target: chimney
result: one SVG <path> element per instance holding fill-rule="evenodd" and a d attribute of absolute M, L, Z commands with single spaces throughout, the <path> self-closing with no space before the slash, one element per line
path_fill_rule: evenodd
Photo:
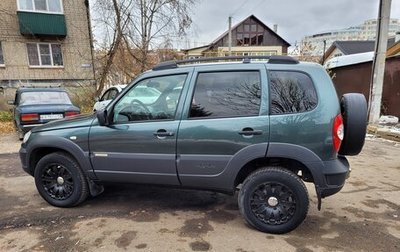
<path fill-rule="evenodd" d="M 275 23 L 273 26 L 273 30 L 276 34 L 277 33 L 278 27 L 277 23 L 276 25 Z"/>
<path fill-rule="evenodd" d="M 400 40 L 400 31 L 397 31 L 395 34 L 395 43 L 399 42 Z"/>

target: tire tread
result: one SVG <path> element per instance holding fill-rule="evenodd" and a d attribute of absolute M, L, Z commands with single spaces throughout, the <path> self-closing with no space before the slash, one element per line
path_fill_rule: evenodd
<path fill-rule="evenodd" d="M 308 190 L 303 182 L 297 175 L 290 171 L 282 167 L 276 166 L 271 166 L 267 167 L 261 168 L 255 171 L 248 176 L 243 183 L 242 187 L 239 192 L 238 199 L 239 212 L 251 226 L 261 231 L 271 233 L 280 234 L 289 232 L 298 226 L 305 218 L 308 212 L 309 208 Z M 299 219 L 299 221 L 295 222 L 287 228 L 283 230 L 269 230 L 266 228 L 261 228 L 249 218 L 245 212 L 244 205 L 245 190 L 246 190 L 248 184 L 251 183 L 260 176 L 266 173 L 280 173 L 288 176 L 297 181 L 299 185 L 301 185 L 307 197 L 306 204 L 306 208 L 303 215 Z"/>

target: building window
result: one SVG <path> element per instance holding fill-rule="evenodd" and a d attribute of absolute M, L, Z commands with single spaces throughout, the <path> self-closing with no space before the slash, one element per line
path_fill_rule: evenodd
<path fill-rule="evenodd" d="M 2 47 L 2 43 L 0 41 L 0 66 L 4 66 L 5 62 L 4 64 L 4 59 Z"/>
<path fill-rule="evenodd" d="M 261 46 L 263 43 L 264 28 L 261 26 L 254 23 L 254 20 L 253 23 L 246 23 L 239 26 L 236 31 L 236 45 L 239 46 Z"/>
<path fill-rule="evenodd" d="M 60 44 L 37 43 L 28 43 L 27 46 L 29 65 L 35 67 L 35 66 L 56 67 L 63 66 L 63 60 L 61 48 Z"/>
<path fill-rule="evenodd" d="M 58 13 L 63 13 L 62 0 L 17 0 L 18 4 L 18 10 L 23 11 L 39 12 Z"/>

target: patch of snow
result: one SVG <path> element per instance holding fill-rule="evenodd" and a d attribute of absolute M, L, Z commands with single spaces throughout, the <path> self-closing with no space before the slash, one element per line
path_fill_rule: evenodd
<path fill-rule="evenodd" d="M 387 115 L 383 116 L 381 116 L 378 122 L 380 123 L 378 124 L 391 125 L 395 125 L 399 123 L 399 118 L 395 116 Z"/>

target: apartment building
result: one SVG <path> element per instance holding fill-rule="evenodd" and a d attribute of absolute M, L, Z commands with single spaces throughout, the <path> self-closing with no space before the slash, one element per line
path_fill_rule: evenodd
<path fill-rule="evenodd" d="M 308 47 L 307 54 L 311 55 L 322 56 L 324 53 L 324 49 L 326 50 L 336 41 L 350 41 L 369 40 L 374 41 L 376 36 L 377 26 L 377 19 L 371 19 L 365 21 L 360 25 L 350 27 L 344 29 L 332 30 L 319 33 L 304 37 L 302 41 L 302 45 Z M 388 37 L 395 37 L 396 32 L 400 31 L 400 19 L 390 19 L 389 26 Z"/>
<path fill-rule="evenodd" d="M 34 86 L 49 86 L 58 85 L 63 86 L 90 85 L 94 84 L 94 74 L 91 39 L 88 0 L 0 0 L 0 88 L 36 85 Z"/>

